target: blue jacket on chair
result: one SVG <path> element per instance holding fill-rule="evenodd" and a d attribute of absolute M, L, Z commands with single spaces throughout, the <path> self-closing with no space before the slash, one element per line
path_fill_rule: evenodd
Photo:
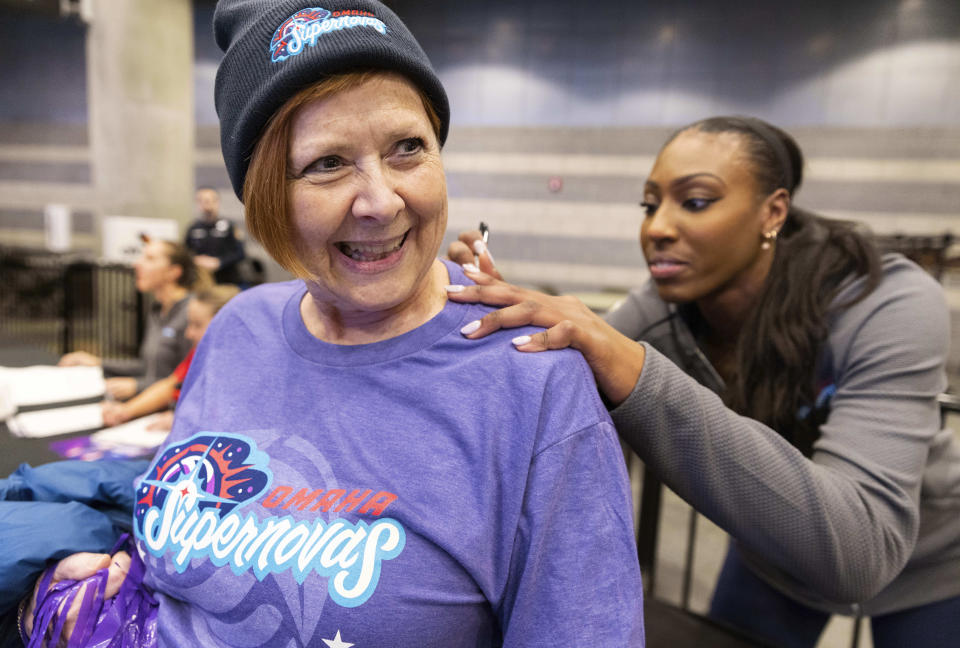
<path fill-rule="evenodd" d="M 18 602 L 30 592 L 43 569 L 53 562 L 76 552 L 104 553 L 109 551 L 121 533 L 130 530 L 135 493 L 132 481 L 147 470 L 149 460 L 61 461 L 34 467 L 24 463 L 9 477 L 0 481 L 0 613 L 16 612 Z"/>

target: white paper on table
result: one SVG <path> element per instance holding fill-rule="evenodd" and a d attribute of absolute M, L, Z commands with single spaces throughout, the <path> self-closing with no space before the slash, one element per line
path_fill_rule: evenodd
<path fill-rule="evenodd" d="M 5 421 L 16 413 L 17 406 L 13 399 L 13 391 L 9 383 L 0 380 L 0 421 Z"/>
<path fill-rule="evenodd" d="M 13 417 L 6 423 L 12 434 L 23 437 L 45 437 L 87 430 L 95 430 L 103 427 L 102 407 L 100 403 L 47 409 L 21 413 Z"/>
<path fill-rule="evenodd" d="M 101 430 L 91 435 L 91 440 L 99 447 L 111 447 L 130 446 L 144 448 L 154 448 L 159 446 L 165 439 L 169 433 L 170 429 L 158 430 L 148 430 L 147 427 L 161 414 L 151 414 L 119 425 Z"/>
<path fill-rule="evenodd" d="M 9 386 L 14 406 L 21 407 L 82 400 L 103 396 L 105 392 L 105 383 L 101 366 L 91 367 L 85 366 L 65 367 L 38 365 L 20 368 L 0 367 L 0 382 Z"/>

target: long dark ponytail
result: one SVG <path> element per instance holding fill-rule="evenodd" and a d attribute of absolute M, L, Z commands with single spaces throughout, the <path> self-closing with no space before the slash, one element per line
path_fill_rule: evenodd
<path fill-rule="evenodd" d="M 737 347 L 737 374 L 734 384 L 728 386 L 727 402 L 735 411 L 766 424 L 790 441 L 808 457 L 812 452 L 812 444 L 819 435 L 817 421 L 806 420 L 797 413 L 810 410 L 815 401 L 819 353 L 828 333 L 828 319 L 832 309 L 848 307 L 870 294 L 880 282 L 880 256 L 872 242 L 854 223 L 824 218 L 791 205 L 787 218 L 777 238 L 772 265 L 763 289 L 741 329 Z M 698 122 L 686 128 L 709 132 L 734 132 L 741 136 L 746 154 L 751 162 L 759 196 L 767 196 L 782 186 L 792 197 L 802 182 L 803 156 L 794 139 L 782 130 L 754 118 L 736 117 L 715 117 Z M 833 303 L 840 289 L 853 278 L 866 276 L 863 290 L 842 305 Z"/>

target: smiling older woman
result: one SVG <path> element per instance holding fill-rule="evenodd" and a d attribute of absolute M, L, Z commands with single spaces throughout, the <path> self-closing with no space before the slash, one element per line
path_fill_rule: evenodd
<path fill-rule="evenodd" d="M 170 436 L 139 485 L 133 532 L 146 567 L 144 582 L 157 593 L 159 644 L 173 646 L 582 646 L 643 646 L 642 595 L 626 472 L 618 439 L 581 355 L 573 351 L 520 359 L 504 333 L 477 344 L 458 331 L 491 309 L 447 301 L 446 286 L 467 280 L 457 265 L 436 259 L 447 220 L 446 184 L 440 153 L 450 116 L 444 91 L 417 43 L 394 14 L 373 0 L 334 1 L 319 9 L 302 2 L 221 2 L 214 17 L 218 40 L 226 51 L 216 86 L 225 160 L 235 189 L 246 204 L 249 229 L 275 258 L 302 279 L 250 289 L 232 300 L 211 323 L 196 351 Z"/>
<path fill-rule="evenodd" d="M 303 279 L 244 292 L 209 326 L 184 387 L 173 432 L 143 484 L 134 527 L 146 557 L 147 579 L 161 600 L 159 622 L 174 645 L 279 645 L 312 643 L 407 646 L 581 645 L 589 640 L 612 646 L 642 646 L 642 603 L 625 470 L 614 430 L 579 354 L 564 354 L 478 392 L 476 377 L 518 374 L 506 336 L 474 349 L 459 333 L 461 326 L 487 311 L 448 302 L 445 287 L 464 278 L 457 266 L 436 260 L 447 221 L 446 186 L 440 151 L 450 116 L 442 87 L 404 24 L 378 2 L 328 3 L 323 10 L 288 2 L 261 11 L 241 2 L 220 3 L 214 22 L 227 53 L 217 81 L 218 104 L 230 177 L 246 205 L 249 229 L 274 257 Z M 306 34 L 298 51 L 277 43 L 272 56 L 254 34 L 290 41 L 292 33 Z M 248 122 L 278 105 L 262 127 Z"/>

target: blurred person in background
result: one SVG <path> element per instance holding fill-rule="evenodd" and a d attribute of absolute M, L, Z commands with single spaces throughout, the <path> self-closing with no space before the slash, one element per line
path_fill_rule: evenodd
<path fill-rule="evenodd" d="M 122 402 L 109 400 L 102 403 L 104 426 L 114 426 L 145 415 L 174 407 L 179 395 L 180 389 L 189 369 L 196 347 L 216 313 L 233 297 L 239 292 L 237 287 L 230 285 L 216 285 L 200 290 L 190 298 L 187 308 L 187 325 L 184 336 L 194 345 L 183 360 L 170 375 L 157 381 L 129 400 Z M 163 418 L 163 422 L 159 427 L 168 429 L 173 420 L 171 416 Z"/>
<path fill-rule="evenodd" d="M 215 281 L 220 284 L 239 284 L 241 279 L 238 265 L 245 257 L 243 244 L 237 237 L 236 229 L 232 221 L 220 216 L 220 194 L 214 187 L 200 187 L 196 192 L 196 202 L 200 215 L 189 227 L 185 236 L 185 244 L 194 254 L 197 265 L 212 273 Z"/>
<path fill-rule="evenodd" d="M 134 267 L 137 291 L 151 295 L 153 300 L 148 314 L 146 328 L 138 358 L 130 360 L 106 360 L 84 351 L 77 351 L 65 354 L 59 361 L 59 366 L 102 366 L 106 380 L 107 397 L 120 400 L 128 399 L 163 377 L 168 376 L 185 357 L 192 345 L 185 333 L 187 326 L 187 307 L 191 289 L 209 284 L 209 276 L 197 267 L 190 252 L 183 244 L 157 239 L 148 239 Z"/>
<path fill-rule="evenodd" d="M 960 447 L 951 429 L 941 430 L 937 397 L 945 388 L 950 321 L 941 288 L 926 272 L 900 255 L 882 255 L 852 223 L 832 220 L 798 209 L 792 199 L 802 180 L 803 156 L 792 136 L 754 118 L 716 117 L 691 124 L 675 133 L 662 148 L 645 183 L 640 241 L 652 278 L 602 319 L 573 297 L 554 297 L 502 283 L 478 232 L 465 232 L 447 251 L 480 285 L 459 287 L 450 298 L 506 306 L 465 327 L 467 336 L 478 339 L 498 329 L 532 324 L 548 330 L 514 339 L 515 348 L 530 353 L 571 346 L 580 350 L 590 364 L 621 437 L 667 486 L 733 537 L 714 595 L 709 615 L 780 647 L 814 647 L 831 613 L 870 615 L 876 648 L 942 648 L 960 637 Z"/>

